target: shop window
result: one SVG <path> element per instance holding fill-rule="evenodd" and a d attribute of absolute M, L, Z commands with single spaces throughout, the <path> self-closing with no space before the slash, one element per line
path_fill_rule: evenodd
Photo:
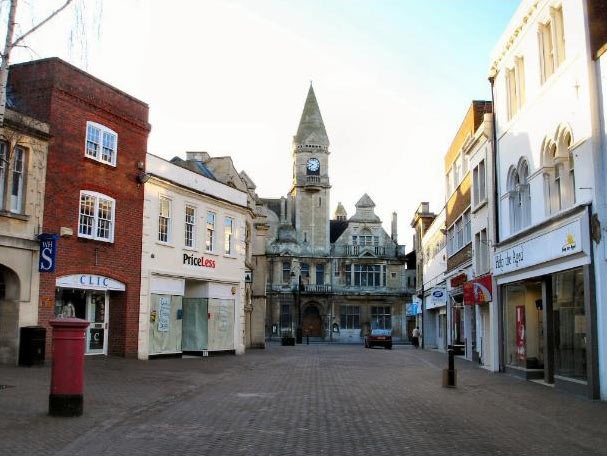
<path fill-rule="evenodd" d="M 115 200 L 105 195 L 95 192 L 81 191 L 80 195 L 78 237 L 80 237 L 109 242 L 113 242 L 114 226 Z"/>
<path fill-rule="evenodd" d="M 85 151 L 85 156 L 95 160 L 116 167 L 117 145 L 118 138 L 117 133 L 102 125 L 92 122 L 87 122 L 86 146 Z"/>
<path fill-rule="evenodd" d="M 196 208 L 190 205 L 186 205 L 185 210 L 185 238 L 184 242 L 186 247 L 194 248 L 196 244 L 195 234 L 196 236 Z"/>
<path fill-rule="evenodd" d="M 359 306 L 349 305 L 340 305 L 340 321 L 342 329 L 360 329 L 360 310 Z"/>
<path fill-rule="evenodd" d="M 392 329 L 391 324 L 391 310 L 390 306 L 371 306 L 371 329 Z"/>
<path fill-rule="evenodd" d="M 506 355 L 505 362 L 508 365 L 531 369 L 541 369 L 544 365 L 544 352 L 543 337 L 544 331 L 542 309 L 542 288 L 539 283 L 530 281 L 504 286 L 505 331 Z"/>
<path fill-rule="evenodd" d="M 158 241 L 164 243 L 169 243 L 171 234 L 171 200 L 165 197 L 161 196 L 159 199 L 159 206 L 158 229 Z"/>
<path fill-rule="evenodd" d="M 584 298 L 584 286 L 583 269 L 577 269 L 554 274 L 552 280 L 553 295 L 552 300 L 555 371 L 555 375 L 585 381 L 587 377 L 586 350 L 586 322 Z"/>

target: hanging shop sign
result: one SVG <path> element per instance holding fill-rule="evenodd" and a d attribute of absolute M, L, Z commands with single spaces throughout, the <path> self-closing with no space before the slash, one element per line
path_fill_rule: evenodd
<path fill-rule="evenodd" d="M 467 275 L 466 273 L 462 273 L 455 276 L 450 279 L 450 284 L 451 288 L 456 288 L 463 285 L 467 280 Z"/>
<path fill-rule="evenodd" d="M 483 304 L 492 301 L 492 275 L 487 275 L 482 277 L 472 280 L 463 284 L 463 290 L 464 304 L 467 305 Z"/>
<path fill-rule="evenodd" d="M 55 271 L 56 258 L 59 236 L 55 234 L 41 233 L 37 237 L 40 243 L 39 272 L 44 273 L 51 273 Z"/>
<path fill-rule="evenodd" d="M 429 295 L 426 299 L 426 309 L 431 309 L 439 307 L 447 306 L 447 293 L 445 287 L 433 287 Z"/>

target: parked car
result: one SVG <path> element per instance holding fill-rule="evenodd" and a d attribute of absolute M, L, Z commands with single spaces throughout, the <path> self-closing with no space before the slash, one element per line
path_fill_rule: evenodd
<path fill-rule="evenodd" d="M 365 348 L 371 348 L 374 346 L 382 346 L 387 349 L 392 349 L 392 341 L 391 330 L 387 329 L 372 329 L 370 333 L 365 336 L 364 340 L 364 344 Z"/>

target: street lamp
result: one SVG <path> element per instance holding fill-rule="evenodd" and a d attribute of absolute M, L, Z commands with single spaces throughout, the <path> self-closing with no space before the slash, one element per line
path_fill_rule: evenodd
<path fill-rule="evenodd" d="M 293 288 L 294 299 L 297 313 L 296 341 L 297 345 L 302 343 L 302 334 L 301 315 L 301 311 L 300 294 L 302 287 L 301 271 L 299 266 L 295 265 L 291 274 L 292 282 L 296 275 L 295 270 L 297 271 L 297 284 Z"/>

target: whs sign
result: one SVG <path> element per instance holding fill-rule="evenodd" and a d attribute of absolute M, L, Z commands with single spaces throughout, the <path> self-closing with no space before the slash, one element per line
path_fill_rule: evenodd
<path fill-rule="evenodd" d="M 43 233 L 37 236 L 40 243 L 39 272 L 46 273 L 54 272 L 56 260 L 57 248 L 59 235 Z"/>

